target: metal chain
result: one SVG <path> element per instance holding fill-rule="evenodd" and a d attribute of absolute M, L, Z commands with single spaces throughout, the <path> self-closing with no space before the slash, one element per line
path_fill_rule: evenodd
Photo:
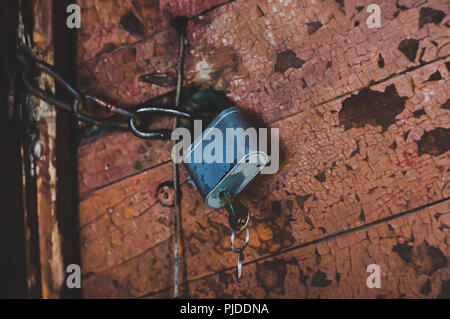
<path fill-rule="evenodd" d="M 73 113 L 78 120 L 92 124 L 113 127 L 120 129 L 129 129 L 138 137 L 145 139 L 170 139 L 171 133 L 171 129 L 147 130 L 143 130 L 139 128 L 139 122 L 141 124 L 143 116 L 152 113 L 163 113 L 172 116 L 179 116 L 185 118 L 193 118 L 192 114 L 171 108 L 159 107 L 154 107 L 145 103 L 138 105 L 135 112 L 129 110 L 107 102 L 100 98 L 88 94 L 84 94 L 76 89 L 60 75 L 55 70 L 52 66 L 42 61 L 37 60 L 26 48 L 20 47 L 17 52 L 17 58 L 22 67 L 21 71 L 24 84 L 29 92 L 39 98 L 47 102 L 60 108 Z M 39 87 L 33 80 L 40 72 L 46 73 L 50 76 L 66 90 L 72 96 L 73 101 L 69 102 L 58 99 L 55 95 Z M 109 112 L 111 116 L 107 117 L 97 117 L 89 114 L 83 109 L 89 100 L 96 106 Z"/>

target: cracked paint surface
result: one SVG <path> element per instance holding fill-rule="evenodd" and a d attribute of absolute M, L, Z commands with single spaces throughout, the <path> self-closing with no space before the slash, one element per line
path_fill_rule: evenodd
<path fill-rule="evenodd" d="M 357 9 L 363 4 L 345 1 L 345 5 L 320 3 L 310 7 L 304 2 L 278 2 L 234 1 L 191 20 L 189 27 L 190 45 L 186 59 L 187 83 L 197 83 L 222 89 L 241 107 L 255 114 L 272 127 L 280 127 L 281 169 L 276 175 L 260 176 L 239 197 L 252 211 L 251 236 L 245 262 L 264 258 L 244 268 L 246 280 L 238 285 L 230 269 L 235 266 L 235 256 L 229 248 L 229 231 L 226 212 L 208 208 L 190 183 L 183 184 L 182 221 L 184 231 L 182 281 L 190 281 L 187 296 L 196 297 L 395 297 L 416 297 L 445 295 L 449 278 L 447 230 L 448 201 L 419 211 L 414 210 L 449 197 L 449 147 L 442 141 L 448 134 L 450 120 L 448 110 L 449 47 L 445 41 L 448 18 L 426 8 L 449 13 L 441 1 L 428 1 L 415 7 L 413 1 L 403 1 L 401 9 L 388 1 L 382 3 L 383 27 L 377 31 L 365 28 L 366 11 Z M 158 141 L 146 146 L 128 133 L 114 134 L 79 147 L 80 179 L 84 195 L 80 204 L 80 216 L 85 297 L 116 297 L 165 296 L 172 283 L 172 241 L 171 208 L 159 204 L 156 191 L 161 183 L 171 179 L 171 168 Z M 128 43 L 89 60 L 80 71 L 86 89 L 94 89 L 115 101 L 136 103 L 171 90 L 170 86 L 138 81 L 144 74 L 168 74 L 173 71 L 177 49 L 173 30 L 167 29 L 137 43 Z M 382 292 L 365 290 L 355 282 L 366 282 L 365 264 L 374 258 L 390 270 L 382 276 L 388 283 Z M 367 233 L 356 228 L 393 216 L 395 220 L 367 228 Z M 320 243 L 273 255 L 324 238 L 329 238 Z M 104 157 L 91 167 L 95 153 Z M 410 252 L 402 255 L 396 252 L 403 248 Z M 395 217 L 412 210 L 409 216 Z M 417 255 L 429 256 L 422 261 Z"/>
<path fill-rule="evenodd" d="M 405 216 L 364 229 L 344 234 L 312 246 L 300 248 L 272 258 L 252 264 L 243 266 L 243 277 L 240 283 L 236 280 L 235 268 L 202 280 L 197 280 L 181 287 L 182 296 L 192 298 L 278 298 L 444 298 L 449 298 L 448 282 L 450 275 L 450 269 L 448 265 L 449 247 L 448 228 L 441 226 L 450 223 L 450 201 L 443 202 L 421 210 L 413 215 Z M 381 271 L 381 289 L 369 289 L 366 284 L 367 277 L 371 274 L 366 272 L 369 264 L 379 264 Z M 398 252 L 399 245 L 403 245 L 413 251 L 407 259 Z M 172 291 L 168 290 L 151 296 L 151 298 L 169 298 Z"/>
<path fill-rule="evenodd" d="M 250 227 L 252 234 L 246 254 L 247 261 L 350 229 L 413 209 L 448 197 L 448 153 L 418 155 L 418 143 L 426 131 L 447 126 L 449 122 L 447 111 L 439 107 L 447 99 L 444 81 L 427 82 L 428 76 L 435 68 L 442 69 L 443 62 L 436 63 L 372 87 L 374 92 L 384 92 L 394 85 L 399 95 L 406 98 L 404 109 L 394 117 L 384 132 L 382 125 L 374 123 L 348 129 L 339 122 L 339 111 L 348 95 L 315 109 L 311 109 L 273 124 L 280 127 L 280 138 L 283 142 L 284 158 L 278 174 L 258 177 L 252 188 L 244 191 L 241 197 L 253 213 Z M 96 191 L 81 203 L 81 225 L 85 218 L 91 222 L 82 228 L 82 238 L 91 238 L 82 249 L 85 253 L 84 272 L 99 273 L 85 281 L 85 287 L 99 287 L 99 282 L 109 283 L 115 276 L 128 278 L 134 270 L 147 262 L 149 257 L 170 246 L 172 229 L 170 223 L 155 222 L 170 217 L 170 208 L 156 206 L 141 214 L 139 205 L 150 206 L 156 199 L 149 189 L 156 188 L 149 180 L 170 180 L 170 166 L 168 164 Z M 183 215 L 185 256 L 188 262 L 183 275 L 189 281 L 233 266 L 234 255 L 229 249 L 229 232 L 226 213 L 209 209 L 189 183 L 183 186 Z M 133 290 L 144 285 L 142 289 L 135 292 L 137 296 L 165 288 L 161 279 L 144 283 L 129 279 L 126 286 Z M 108 240 L 113 229 L 105 214 L 112 206 L 117 217 L 117 229 L 130 230 L 125 240 Z M 155 263 L 170 274 L 171 255 L 165 254 Z M 130 211 L 149 221 L 137 222 L 126 218 Z M 314 282 L 319 286 L 329 282 L 319 272 Z M 439 96 L 430 94 L 430 99 L 424 106 L 425 92 L 440 92 Z M 425 113 L 416 118 L 413 112 L 421 106 Z M 151 238 L 136 241 L 141 232 Z M 110 200 L 125 202 L 114 206 Z"/>

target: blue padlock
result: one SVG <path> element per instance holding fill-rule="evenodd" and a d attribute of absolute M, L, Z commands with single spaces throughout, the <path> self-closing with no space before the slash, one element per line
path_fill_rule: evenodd
<path fill-rule="evenodd" d="M 239 218 L 247 216 L 246 220 L 248 223 L 248 214 L 245 207 L 234 199 L 242 190 L 264 167 L 267 163 L 269 158 L 265 150 L 259 148 L 259 142 L 258 133 L 243 110 L 233 105 L 224 93 L 211 89 L 203 89 L 193 94 L 190 99 L 186 99 L 183 110 L 177 110 L 158 107 L 143 107 L 137 110 L 137 113 L 165 113 L 180 116 L 177 127 L 194 133 L 194 141 L 189 145 L 182 145 L 187 147 L 182 159 L 191 177 L 208 206 L 212 208 L 219 208 L 224 206 L 230 211 L 233 221 L 229 224 L 240 225 L 239 229 L 243 229 L 246 224 L 239 223 Z M 175 140 L 179 139 L 178 134 L 166 129 L 154 130 L 143 130 L 137 126 L 134 119 L 130 119 L 130 127 L 135 135 L 142 138 L 171 138 Z M 208 158 L 203 156 L 210 147 L 212 142 L 222 150 L 220 156 L 213 155 Z M 216 139 L 217 134 L 221 136 L 220 144 Z M 175 155 L 177 164 L 178 162 L 179 154 Z M 240 209 L 234 209 L 235 205 Z M 202 123 L 196 126 L 198 122 Z"/>
<path fill-rule="evenodd" d="M 219 208 L 225 205 L 222 194 L 226 193 L 235 198 L 249 182 L 261 171 L 268 161 L 268 155 L 263 151 L 258 149 L 257 132 L 252 126 L 244 111 L 240 107 L 232 106 L 223 110 L 215 117 L 189 147 L 183 157 L 184 164 L 207 205 L 212 208 Z M 221 154 L 214 153 L 211 157 L 205 156 L 205 150 L 211 149 L 211 143 L 215 143 L 215 152 L 222 150 Z"/>

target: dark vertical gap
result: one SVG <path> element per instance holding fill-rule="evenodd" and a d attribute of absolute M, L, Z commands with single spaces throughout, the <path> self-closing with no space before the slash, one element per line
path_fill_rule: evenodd
<path fill-rule="evenodd" d="M 76 264 L 80 265 L 79 226 L 78 213 L 78 201 L 76 141 L 76 123 L 72 114 L 66 111 L 59 109 L 57 110 L 56 131 L 56 156 L 57 182 L 57 190 L 56 209 L 58 222 L 63 239 L 63 254 L 65 267 L 70 264 Z M 75 84 L 76 60 L 76 29 L 69 29 L 66 24 L 67 17 L 71 14 L 66 12 L 67 5 L 74 3 L 74 0 L 53 0 L 53 33 L 55 56 L 55 68 L 60 75 L 73 85 Z M 82 294 L 80 289 L 74 288 L 70 289 L 65 284 L 61 293 L 61 298 L 81 298 Z M 56 94 L 58 98 L 70 101 L 72 97 L 64 90 L 63 86 L 56 84 Z"/>
<path fill-rule="evenodd" d="M 0 298 L 27 298 L 26 276 L 24 222 L 22 199 L 22 191 L 20 146 L 17 113 L 8 97 L 10 91 L 14 86 L 14 58 L 17 39 L 17 26 L 18 6 L 17 1 L 0 1 L 0 41 L 2 48 L 0 52 L 0 144 L 2 151 L 0 170 L 0 178 L 1 202 L 2 208 L 0 212 Z"/>

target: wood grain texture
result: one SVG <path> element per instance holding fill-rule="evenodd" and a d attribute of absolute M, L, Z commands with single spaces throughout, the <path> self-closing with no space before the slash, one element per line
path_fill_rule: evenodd
<path fill-rule="evenodd" d="M 311 6 L 306 2 L 260 2 L 253 0 L 228 3 L 203 15 L 190 20 L 188 29 L 189 43 L 185 63 L 186 83 L 196 83 L 225 90 L 233 101 L 265 122 L 270 123 L 334 100 L 368 86 L 400 75 L 407 71 L 443 58 L 449 55 L 447 40 L 448 7 L 441 1 L 428 1 L 418 4 L 413 1 L 403 1 L 400 9 L 391 1 L 383 1 L 381 5 L 383 15 L 381 29 L 368 29 L 365 22 L 369 14 L 364 9 L 370 1 L 360 2 L 345 1 L 344 8 L 337 3 L 322 2 Z M 177 54 L 178 50 L 175 31 L 169 28 L 138 43 L 120 46 L 98 59 L 90 59 L 80 64 L 80 85 L 85 91 L 95 93 L 117 103 L 130 106 L 173 90 Z M 83 191 L 113 182 L 114 178 L 100 179 L 90 186 L 80 179 Z M 440 12 L 446 16 L 439 22 L 432 20 L 427 14 L 427 7 Z M 99 171 L 83 172 L 86 167 L 80 159 L 80 175 L 102 175 L 103 168 L 99 166 Z M 167 81 L 141 81 L 142 76 L 156 75 L 164 75 Z M 136 172 L 129 166 L 117 169 L 123 172 L 119 178 Z M 86 144 L 86 152 L 91 152 Z"/>
<path fill-rule="evenodd" d="M 81 243 L 84 257 L 83 268 L 83 273 L 96 272 L 130 259 L 143 253 L 154 246 L 167 240 L 171 235 L 173 226 L 171 216 L 173 209 L 174 192 L 171 183 L 172 170 L 171 165 L 165 164 L 159 167 L 143 173 L 113 185 L 110 189 L 106 188 L 96 192 L 80 205 Z M 190 184 L 182 185 L 183 199 L 186 203 L 185 209 L 194 211 L 202 200 Z M 182 219 L 182 224 L 193 223 L 193 219 Z M 114 190 L 118 191 L 111 197 Z"/>
<path fill-rule="evenodd" d="M 243 279 L 237 282 L 235 269 L 228 270 L 215 275 L 185 284 L 180 289 L 180 297 L 195 298 L 449 298 L 450 272 L 449 261 L 450 251 L 449 244 L 450 200 L 422 209 L 401 217 L 366 228 L 343 234 L 315 244 L 293 250 L 286 253 L 247 264 L 243 268 Z M 367 266 L 371 264 L 378 264 L 381 270 L 381 288 L 368 288 L 366 282 L 368 275 Z M 155 298 L 171 298 L 171 289 L 148 297 Z"/>
<path fill-rule="evenodd" d="M 34 103 L 34 113 L 36 129 L 36 137 L 33 156 L 36 187 L 37 205 L 37 220 L 39 236 L 39 246 L 40 274 L 42 298 L 61 298 L 65 276 L 65 270 L 63 256 L 63 235 L 60 229 L 56 214 L 57 182 L 56 159 L 56 109 L 48 103 L 35 97 L 30 98 Z M 33 52 L 36 58 L 51 64 L 54 60 L 54 44 L 52 31 L 53 23 L 53 1 L 34 1 L 33 6 L 34 23 L 33 34 L 34 43 Z M 41 74 L 37 82 L 40 88 L 49 88 L 52 93 L 56 90 L 54 80 L 45 75 Z M 28 284 L 33 287 L 34 277 Z M 25 237 L 30 233 L 26 231 Z"/>
<path fill-rule="evenodd" d="M 106 136 L 93 142 L 83 145 L 78 148 L 78 170 L 79 192 L 82 199 L 87 196 L 87 193 L 107 184 L 115 182 L 123 178 L 161 164 L 170 161 L 171 141 L 153 140 L 145 140 L 135 137 L 131 132 L 118 132 Z"/>
<path fill-rule="evenodd" d="M 78 55 L 81 62 L 96 58 L 121 46 L 134 44 L 168 28 L 170 24 L 170 20 L 177 16 L 185 16 L 190 18 L 219 5 L 228 2 L 227 0 L 181 0 L 173 1 L 161 0 L 152 1 L 142 0 L 110 0 L 106 1 L 84 0 L 78 0 L 77 2 L 80 6 L 82 14 L 83 27 L 80 34 Z"/>
<path fill-rule="evenodd" d="M 409 10 L 399 10 L 392 1 L 382 2 L 383 21 L 381 29 L 368 29 L 365 23 L 368 14 L 363 10 L 370 2 L 355 3 L 348 1 L 343 9 L 338 3 L 331 4 L 324 2 L 311 6 L 306 2 L 278 2 L 262 3 L 254 1 L 236 1 L 222 6 L 200 17 L 190 20 L 188 33 L 190 48 L 186 57 L 187 81 L 207 82 L 230 91 L 231 96 L 256 110 L 265 119 L 276 119 L 282 114 L 289 114 L 366 86 L 372 81 L 377 81 L 449 54 L 445 39 L 447 18 L 438 23 L 419 24 L 421 9 L 431 7 L 448 15 L 448 7 L 441 1 L 426 1 L 415 7 L 415 1 L 403 3 Z M 101 85 L 98 91 L 118 102 L 126 104 L 141 102 L 168 89 L 155 84 L 146 84 L 139 82 L 139 76 L 150 73 L 174 74 L 178 47 L 174 32 L 171 28 L 133 45 L 125 44 L 99 58 L 80 63 L 81 82 L 89 88 Z M 417 49 L 399 45 L 406 39 L 417 41 Z M 323 25 L 312 33 L 308 25 L 317 22 Z M 384 62 L 381 68 L 379 62 L 380 54 Z M 113 13 L 112 17 L 120 16 L 120 13 Z"/>
<path fill-rule="evenodd" d="M 208 209 L 188 179 L 183 179 L 182 216 L 183 230 L 181 280 L 189 283 L 184 296 L 199 297 L 399 297 L 438 296 L 449 287 L 447 227 L 448 202 L 430 206 L 449 197 L 449 89 L 448 5 L 442 1 L 403 1 L 398 5 L 391 1 L 382 1 L 382 29 L 368 29 L 365 23 L 369 1 L 321 2 L 312 6 L 307 2 L 262 2 L 252 0 L 231 2 L 189 21 L 189 45 L 185 68 L 186 82 L 225 90 L 233 101 L 271 127 L 280 129 L 281 167 L 277 174 L 258 177 L 240 196 L 252 212 L 250 245 L 246 252 L 246 281 L 236 286 L 231 272 L 236 258 L 229 246 L 230 232 L 225 211 Z M 164 143 L 155 157 L 150 155 L 156 145 L 141 147 L 142 141 L 118 133 L 83 146 L 80 152 L 80 183 L 84 195 L 80 205 L 84 297 L 119 297 L 168 296 L 173 276 L 171 210 L 170 164 L 165 164 Z M 80 68 L 80 83 L 84 89 L 124 105 L 139 103 L 172 90 L 177 51 L 175 30 L 167 29 L 134 42 L 126 40 L 97 56 L 86 57 Z M 382 292 L 364 290 L 365 268 L 372 258 L 390 269 L 382 276 L 388 283 Z M 374 226 L 377 221 L 397 216 L 394 220 Z M 84 47 L 85 52 L 98 52 L 97 48 Z M 92 165 L 97 155 L 103 158 Z M 165 75 L 162 82 L 155 74 Z M 119 20 L 122 12 L 111 18 Z M 419 212 L 414 210 L 431 206 Z"/>
<path fill-rule="evenodd" d="M 369 29 L 364 21 L 369 17 L 365 9 L 371 1 L 345 1 L 343 8 L 339 3 L 322 2 L 311 5 L 308 1 L 290 2 L 275 1 L 264 3 L 255 0 L 230 3 L 215 10 L 201 20 L 195 20 L 189 25 L 190 43 L 193 48 L 193 66 L 186 71 L 193 79 L 200 80 L 207 76 L 198 77 L 198 70 L 207 63 L 212 67 L 209 83 L 229 91 L 229 96 L 243 107 L 250 110 L 269 123 L 349 93 L 405 71 L 410 68 L 448 55 L 445 35 L 449 29 L 443 24 L 427 24 L 421 27 L 419 21 L 421 7 L 432 7 L 448 14 L 448 8 L 443 1 L 422 2 L 419 7 L 415 1 L 401 3 L 409 10 L 399 10 L 392 1 L 381 1 L 382 25 L 381 29 Z M 417 53 L 412 49 L 412 62 L 398 48 L 403 39 L 414 39 L 418 44 Z M 235 56 L 235 63 L 220 63 L 231 55 Z M 319 23 L 320 28 L 313 31 L 310 27 L 311 23 Z M 385 62 L 381 67 L 378 62 L 380 54 Z M 438 41 L 436 46 L 431 41 Z"/>
<path fill-rule="evenodd" d="M 270 126 L 279 128 L 282 145 L 281 167 L 277 175 L 260 175 L 240 197 L 249 207 L 252 213 L 250 244 L 245 256 L 248 262 L 301 245 L 420 207 L 449 197 L 448 174 L 449 165 L 448 148 L 442 139 L 430 139 L 429 148 L 419 152 L 420 139 L 428 134 L 434 136 L 442 129 L 448 134 L 449 113 L 442 106 L 448 98 L 447 81 L 449 74 L 444 61 L 438 61 L 355 93 L 350 94 L 276 122 Z M 80 205 L 82 224 L 88 223 L 82 230 L 82 237 L 87 239 L 82 249 L 84 274 L 92 275 L 84 281 L 86 297 L 137 297 L 164 289 L 170 286 L 172 257 L 170 253 L 172 227 L 154 223 L 155 219 L 170 219 L 171 210 L 155 204 L 158 184 L 172 178 L 169 166 L 163 165 L 91 193 Z M 212 211 L 205 206 L 197 192 L 188 183 L 183 186 L 183 280 L 194 280 L 234 266 L 235 258 L 229 247 L 230 231 L 227 226 L 227 215 L 221 210 Z M 392 118 L 380 117 L 378 108 L 397 109 L 398 103 L 402 104 L 397 114 L 390 114 Z M 429 82 L 429 76 L 438 70 L 443 79 Z M 125 232 L 130 238 L 114 239 L 116 226 L 118 234 Z M 353 117 L 342 110 L 355 108 Z M 139 222 L 130 216 L 144 218 L 149 222 Z M 365 100 L 366 105 L 354 104 L 361 98 Z M 113 212 L 119 222 L 110 220 Z M 119 289 L 109 289 L 115 285 Z"/>

